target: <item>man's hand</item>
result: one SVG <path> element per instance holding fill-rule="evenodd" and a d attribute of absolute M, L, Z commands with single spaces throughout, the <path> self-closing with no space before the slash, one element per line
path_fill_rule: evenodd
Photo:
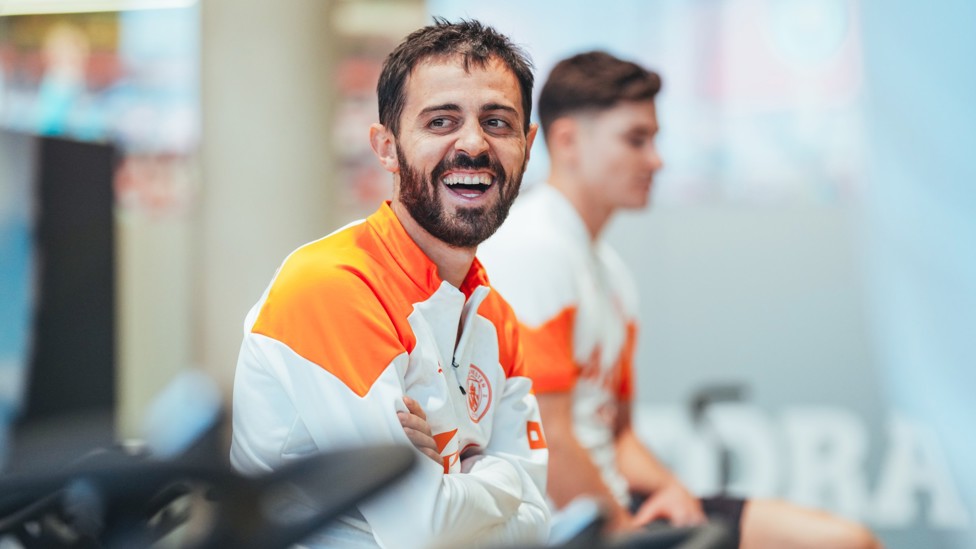
<path fill-rule="evenodd" d="M 663 487 L 655 492 L 643 503 L 634 516 L 634 525 L 643 526 L 657 519 L 664 519 L 669 521 L 671 525 L 679 527 L 698 525 L 706 522 L 706 517 L 702 509 L 699 499 L 690 494 L 678 480 L 674 479 Z"/>
<path fill-rule="evenodd" d="M 408 438 L 419 451 L 441 465 L 441 459 L 429 425 L 426 420 L 426 415 L 419 403 L 410 397 L 404 396 L 403 400 L 409 412 L 397 412 L 398 419 Z"/>

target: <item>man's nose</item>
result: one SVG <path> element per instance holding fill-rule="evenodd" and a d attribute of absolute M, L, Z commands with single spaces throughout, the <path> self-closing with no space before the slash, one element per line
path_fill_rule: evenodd
<path fill-rule="evenodd" d="M 484 131 L 479 122 L 469 122 L 464 125 L 461 130 L 455 143 L 455 150 L 459 152 L 465 152 L 469 156 L 473 158 L 480 155 L 488 150 L 488 143 Z"/>
<path fill-rule="evenodd" d="M 649 151 L 647 157 L 647 161 L 650 168 L 653 172 L 657 172 L 663 168 L 663 160 L 660 155 L 656 147 L 652 146 Z"/>

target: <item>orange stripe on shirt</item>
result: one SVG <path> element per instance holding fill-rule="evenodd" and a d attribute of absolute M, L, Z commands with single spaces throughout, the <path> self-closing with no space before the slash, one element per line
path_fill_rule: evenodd
<path fill-rule="evenodd" d="M 618 367 L 620 378 L 617 390 L 617 398 L 623 401 L 632 401 L 634 390 L 634 361 L 638 333 L 637 324 L 633 319 L 627 323 L 626 331 L 627 329 L 626 338 L 618 360 Z"/>
<path fill-rule="evenodd" d="M 447 445 L 450 441 L 457 433 L 457 429 L 453 429 L 453 430 L 441 433 L 435 434 L 432 437 L 434 440 L 439 454 L 444 453 L 443 452 Z"/>
<path fill-rule="evenodd" d="M 535 328 L 520 324 L 520 332 L 526 371 L 533 382 L 533 388 L 536 393 L 571 391 L 579 375 L 579 367 L 575 362 L 573 356 L 573 336 L 576 313 L 576 307 L 567 307 L 547 322 Z"/>

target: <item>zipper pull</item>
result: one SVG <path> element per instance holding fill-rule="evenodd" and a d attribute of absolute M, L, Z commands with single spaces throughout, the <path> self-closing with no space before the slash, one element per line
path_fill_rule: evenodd
<path fill-rule="evenodd" d="M 452 366 L 455 370 L 456 373 L 459 368 L 459 365 L 454 357 L 452 357 Z M 466 392 L 463 386 L 459 380 L 459 387 L 460 391 L 463 396 L 466 396 Z M 457 378 L 457 373 L 456 376 Z"/>

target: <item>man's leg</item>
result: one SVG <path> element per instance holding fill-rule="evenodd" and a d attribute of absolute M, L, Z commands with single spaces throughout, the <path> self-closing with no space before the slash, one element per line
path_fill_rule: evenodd
<path fill-rule="evenodd" d="M 879 549 L 883 547 L 879 540 L 866 528 L 859 524 L 825 512 L 802 507 L 781 500 L 747 500 L 742 512 L 741 533 L 741 549 L 781 548 L 788 549 L 819 549 L 828 547 L 834 549 Z"/>

